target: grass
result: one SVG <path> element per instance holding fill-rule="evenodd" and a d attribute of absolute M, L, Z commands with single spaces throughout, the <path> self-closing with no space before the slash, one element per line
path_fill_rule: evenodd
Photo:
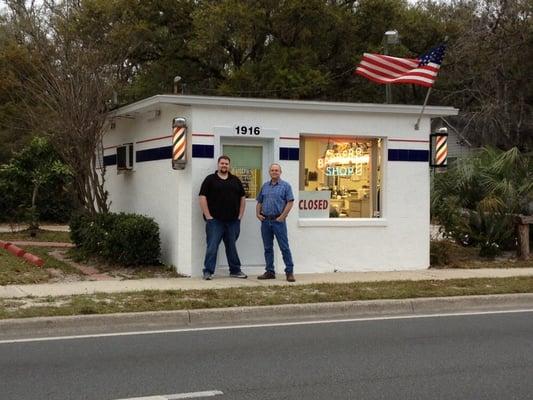
<path fill-rule="evenodd" d="M 71 243 L 70 232 L 42 230 L 38 229 L 36 233 L 36 237 L 32 237 L 29 230 L 25 230 L 14 232 L 4 232 L 0 233 L 0 240 L 9 241 L 24 241 L 47 242 L 60 242 Z"/>
<path fill-rule="evenodd" d="M 201 290 L 186 290 L 148 291 L 111 294 L 78 295 L 53 298 L 0 299 L 0 319 L 47 316 L 90 314 L 195 309 L 292 304 L 362 300 L 420 298 L 421 297 L 436 297 L 514 293 L 533 293 L 533 277 L 514 277 L 510 278 L 464 279 L 447 280 L 366 282 L 339 284 L 319 284 L 295 286 L 282 286 Z"/>
<path fill-rule="evenodd" d="M 17 284 L 25 284 L 40 283 L 48 281 L 49 277 L 48 272 L 29 263 L 23 259 L 15 256 L 5 250 L 0 248 L 0 285 Z"/>
<path fill-rule="evenodd" d="M 64 274 L 69 275 L 81 275 L 80 271 L 74 268 L 68 264 L 58 260 L 47 253 L 54 249 L 41 247 L 25 246 L 24 250 L 43 259 L 45 263 L 42 269 L 26 261 L 22 258 L 15 256 L 3 249 L 0 249 L 0 285 L 22 284 L 47 283 L 51 277 L 47 269 L 52 268 L 59 270 Z"/>

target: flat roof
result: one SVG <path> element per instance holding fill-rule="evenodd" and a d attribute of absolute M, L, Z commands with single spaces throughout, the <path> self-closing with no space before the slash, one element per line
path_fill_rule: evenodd
<path fill-rule="evenodd" d="M 160 104 L 172 104 L 184 106 L 198 105 L 212 107 L 233 107 L 259 109 L 312 111 L 316 112 L 377 113 L 404 114 L 419 115 L 423 105 L 382 104 L 378 103 L 355 103 L 274 99 L 231 97 L 212 96 L 172 95 L 156 95 L 119 108 L 110 112 L 110 116 L 122 116 L 136 114 L 137 112 L 157 109 Z M 435 106 L 425 106 L 424 117 L 433 117 L 457 115 L 459 110 L 453 107 Z"/>

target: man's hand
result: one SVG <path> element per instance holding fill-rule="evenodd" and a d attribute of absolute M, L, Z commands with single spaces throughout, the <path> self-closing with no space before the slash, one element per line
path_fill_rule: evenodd
<path fill-rule="evenodd" d="M 276 219 L 277 222 L 284 222 L 286 220 L 286 216 L 283 216 L 283 214 L 281 215 L 277 218 Z"/>
<path fill-rule="evenodd" d="M 257 217 L 261 222 L 265 220 L 265 217 L 263 215 L 259 214 L 256 215 Z"/>

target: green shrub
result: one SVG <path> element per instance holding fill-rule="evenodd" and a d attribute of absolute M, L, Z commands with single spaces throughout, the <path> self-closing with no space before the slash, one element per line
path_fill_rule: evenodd
<path fill-rule="evenodd" d="M 153 219 L 134 214 L 127 214 L 121 213 L 116 216 L 113 226 L 105 240 L 104 252 L 103 257 L 108 260 L 114 260 L 118 263 L 124 265 L 133 265 L 152 264 L 156 263 L 160 255 L 160 251 L 159 228 Z"/>
<path fill-rule="evenodd" d="M 70 225 L 72 240 L 84 254 L 97 257 L 109 263 L 131 266 L 151 264 L 157 263 L 160 255 L 160 247 L 159 228 L 153 219 L 141 215 L 121 213 L 101 213 L 93 217 L 81 214 L 72 217 Z"/>
<path fill-rule="evenodd" d="M 451 238 L 464 245 L 474 245 L 480 248 L 480 256 L 493 257 L 503 250 L 510 250 L 516 247 L 516 232 L 512 216 L 519 214 L 529 215 L 533 194 L 533 171 L 531 167 L 533 160 L 530 154 L 522 154 L 515 148 L 505 152 L 488 147 L 470 157 L 460 160 L 445 173 L 435 175 L 433 181 L 431 204 L 432 217 L 444 228 L 445 236 Z"/>

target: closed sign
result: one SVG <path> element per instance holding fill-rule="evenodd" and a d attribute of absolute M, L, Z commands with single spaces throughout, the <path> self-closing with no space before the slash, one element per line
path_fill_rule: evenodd
<path fill-rule="evenodd" d="M 300 191 L 298 204 L 299 208 L 299 218 L 329 218 L 329 214 L 331 191 Z"/>

